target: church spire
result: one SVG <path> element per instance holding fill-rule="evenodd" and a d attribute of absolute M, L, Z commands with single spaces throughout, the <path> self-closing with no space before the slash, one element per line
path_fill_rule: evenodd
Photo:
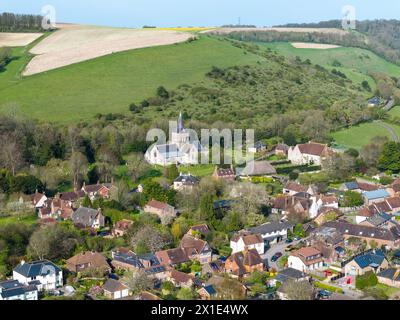
<path fill-rule="evenodd" d="M 183 123 L 182 113 L 180 111 L 180 113 L 178 121 L 178 133 L 180 133 L 184 130 Z"/>

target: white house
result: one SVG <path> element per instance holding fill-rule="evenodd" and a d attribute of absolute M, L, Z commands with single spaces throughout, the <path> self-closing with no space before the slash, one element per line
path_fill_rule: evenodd
<path fill-rule="evenodd" d="M 232 250 L 232 254 L 239 252 L 241 252 L 247 250 L 256 249 L 257 251 L 260 255 L 264 254 L 265 250 L 265 247 L 263 238 L 258 234 L 238 234 L 232 238 L 230 242 L 230 246 Z"/>
<path fill-rule="evenodd" d="M 259 234 L 263 238 L 264 242 L 267 241 L 271 243 L 279 242 L 286 239 L 289 230 L 293 231 L 295 224 L 290 223 L 286 222 L 271 222 L 249 229 L 249 232 L 253 234 Z"/>
<path fill-rule="evenodd" d="M 337 198 L 333 195 L 323 195 L 318 197 L 314 196 L 309 199 L 313 202 L 312 203 L 309 210 L 309 215 L 311 219 L 313 219 L 317 217 L 320 212 L 321 209 L 325 207 L 336 209 L 340 208 L 339 207 L 339 203 Z"/>
<path fill-rule="evenodd" d="M 298 270 L 302 272 L 308 272 L 313 270 L 317 270 L 323 267 L 323 260 L 321 252 L 315 248 L 311 247 L 304 247 L 291 254 L 288 258 L 288 267 Z"/>
<path fill-rule="evenodd" d="M 29 285 L 23 284 L 16 280 L 8 280 L 0 282 L 0 300 L 38 300 L 38 288 L 34 285 Z"/>
<path fill-rule="evenodd" d="M 53 290 L 63 285 L 63 277 L 62 270 L 57 266 L 53 263 L 47 260 L 43 260 L 30 263 L 23 261 L 13 270 L 13 279 L 18 281 L 22 284 L 29 285 L 36 285 L 39 291 Z"/>
<path fill-rule="evenodd" d="M 44 207 L 45 204 L 47 199 L 48 199 L 45 194 L 40 193 L 36 192 L 32 197 L 32 203 L 36 209 L 38 209 Z"/>
<path fill-rule="evenodd" d="M 103 286 L 104 294 L 107 297 L 111 299 L 119 299 L 130 296 L 129 295 L 129 288 L 120 282 L 116 280 L 109 278 Z"/>
<path fill-rule="evenodd" d="M 321 165 L 321 161 L 327 154 L 329 150 L 328 146 L 325 144 L 321 144 L 312 142 L 308 142 L 310 143 L 296 145 L 295 147 L 290 147 L 288 153 L 288 159 L 294 164 L 301 165 L 310 164 Z"/>
<path fill-rule="evenodd" d="M 205 153 L 207 149 L 202 146 L 198 140 L 191 139 L 190 132 L 183 127 L 183 121 L 181 113 L 178 120 L 178 127 L 176 132 L 172 132 L 171 137 L 171 141 L 165 144 L 158 144 L 156 143 L 149 147 L 149 148 L 145 154 L 145 159 L 151 164 L 164 166 L 168 166 L 174 164 L 192 164 L 190 165 L 198 164 L 202 153 Z"/>

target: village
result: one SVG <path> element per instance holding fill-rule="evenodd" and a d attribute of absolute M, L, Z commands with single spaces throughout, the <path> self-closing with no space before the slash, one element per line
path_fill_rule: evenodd
<path fill-rule="evenodd" d="M 368 178 L 359 176 L 336 185 L 306 184 L 299 182 L 300 173 L 288 169 L 306 169 L 304 174 L 323 172 L 326 159 L 338 152 L 327 145 L 311 142 L 290 147 L 282 143 L 269 147 L 258 141 L 250 151 L 257 155 L 256 159 L 244 167 L 216 166 L 210 176 L 197 177 L 189 173 L 179 172 L 180 166 L 167 154 L 168 175 L 173 177 L 171 185 L 163 186 L 154 181 L 140 184 L 128 193 L 146 200 L 142 205 L 136 205 L 135 217 L 114 218 L 104 215 L 100 204 L 117 202 L 118 187 L 116 183 L 83 184 L 80 188 L 70 192 L 59 192 L 52 198 L 38 191 L 28 197 L 21 197 L 20 202 L 36 213 L 39 229 L 50 230 L 58 225 L 65 225 L 80 231 L 88 239 L 113 241 L 111 246 L 99 246 L 99 250 L 83 250 L 77 245 L 72 255 L 56 261 L 47 258 L 40 241 L 30 245 L 41 259 L 16 261 L 10 276 L 0 282 L 0 300 L 72 299 L 80 295 L 82 299 L 101 300 L 205 300 L 228 299 L 273 300 L 325 300 L 396 299 L 400 298 L 400 179 L 389 178 L 384 173 Z M 195 201 L 200 202 L 196 219 L 189 219 L 185 211 L 191 211 Z M 166 195 L 171 191 L 182 200 L 176 208 Z M 173 234 L 174 240 L 166 241 L 158 227 Z M 200 200 L 194 200 L 201 184 L 206 190 Z M 176 140 L 186 134 L 181 122 Z M 239 224 L 241 217 L 247 220 Z"/>

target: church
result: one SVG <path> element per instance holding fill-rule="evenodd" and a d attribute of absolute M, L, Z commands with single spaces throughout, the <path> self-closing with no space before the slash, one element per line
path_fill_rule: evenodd
<path fill-rule="evenodd" d="M 201 154 L 207 150 L 200 144 L 198 140 L 194 141 L 191 141 L 190 136 L 190 132 L 184 128 L 182 114 L 179 115 L 177 130 L 172 132 L 171 139 L 167 144 L 153 144 L 147 151 L 144 158 L 151 164 L 155 165 L 168 166 L 173 164 L 177 165 L 181 164 L 186 165 L 192 165 L 199 164 L 201 155 Z"/>

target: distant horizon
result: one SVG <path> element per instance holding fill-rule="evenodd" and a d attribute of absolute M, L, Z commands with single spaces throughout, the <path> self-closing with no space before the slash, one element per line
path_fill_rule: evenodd
<path fill-rule="evenodd" d="M 317 0 L 302 0 L 302 3 L 293 3 L 293 0 L 282 0 L 278 2 L 270 0 L 249 0 L 245 3 L 238 3 L 234 0 L 221 0 L 217 2 L 210 0 L 205 0 L 188 5 L 189 1 L 177 0 L 116 0 L 112 1 L 106 0 L 67 1 L 63 0 L 32 0 L 28 2 L 24 0 L 2 0 L 0 4 L 0 12 L 10 12 L 18 14 L 41 14 L 42 6 L 51 5 L 56 9 L 56 22 L 63 23 L 117 27 L 140 28 L 145 25 L 160 27 L 217 27 L 223 25 L 237 25 L 240 19 L 241 25 L 254 25 L 258 27 L 268 27 L 296 23 L 314 23 L 325 21 L 342 19 L 342 8 L 347 5 L 355 6 L 357 20 L 400 19 L 400 2 L 395 3 L 391 0 L 382 0 L 378 3 L 372 0 L 332 0 L 323 3 Z"/>

